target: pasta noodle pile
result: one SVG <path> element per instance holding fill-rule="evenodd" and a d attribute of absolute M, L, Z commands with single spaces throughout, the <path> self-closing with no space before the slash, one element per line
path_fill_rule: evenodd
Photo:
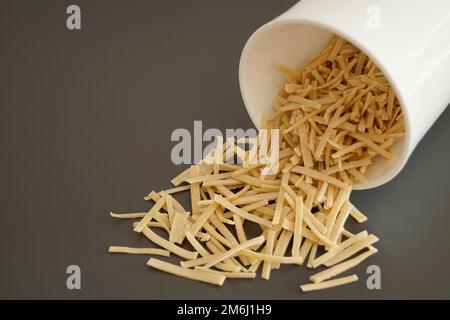
<path fill-rule="evenodd" d="M 249 141 L 229 139 L 209 154 L 224 161 L 212 163 L 205 160 L 190 167 L 172 180 L 173 188 L 148 194 L 144 199 L 155 203 L 149 211 L 140 213 L 110 214 L 114 217 L 141 219 L 133 224 L 134 231 L 140 233 L 162 249 L 148 248 L 110 247 L 109 252 L 168 256 L 173 254 L 181 258 L 180 266 L 151 257 L 147 263 L 150 267 L 191 279 L 221 286 L 227 278 L 255 278 L 259 268 L 263 279 L 269 279 L 271 272 L 284 264 L 304 265 L 309 268 L 322 270 L 310 276 L 311 283 L 300 286 L 303 291 L 317 290 L 350 283 L 358 280 L 356 274 L 338 277 L 378 251 L 373 245 L 379 239 L 365 230 L 354 234 L 345 228 L 350 216 L 361 224 L 368 219 L 350 201 L 352 183 L 366 184 L 370 181 L 364 176 L 373 161 L 394 161 L 396 156 L 388 150 L 396 140 L 404 136 L 404 121 L 399 103 L 387 80 L 371 59 L 350 43 L 339 37 L 332 36 L 326 48 L 313 57 L 298 71 L 281 66 L 278 70 L 286 75 L 287 81 L 282 87 L 273 104 L 274 113 L 265 116 L 262 127 L 268 131 L 279 130 L 279 141 L 269 141 L 277 144 L 279 153 L 277 168 L 262 176 L 263 163 L 250 162 L 250 156 L 259 143 L 249 147 Z M 191 211 L 186 210 L 173 195 L 185 191 L 190 192 Z M 163 229 L 167 234 L 166 239 L 154 232 L 155 227 Z M 230 164 L 228 160 L 238 157 L 243 160 L 243 164 Z M 251 236 L 251 224 L 256 225 L 259 232 Z"/>

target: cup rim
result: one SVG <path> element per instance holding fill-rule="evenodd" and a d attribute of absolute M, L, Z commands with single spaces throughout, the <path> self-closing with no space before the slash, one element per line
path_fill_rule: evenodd
<path fill-rule="evenodd" d="M 283 18 L 282 16 L 265 24 L 257 29 L 250 37 L 245 44 L 240 58 L 239 67 L 239 77 L 240 89 L 244 104 L 249 115 L 257 129 L 261 125 L 257 123 L 254 115 L 250 110 L 248 99 L 246 95 L 246 90 L 244 82 L 244 74 L 245 66 L 248 60 L 248 56 L 256 40 L 264 33 L 276 28 L 284 25 L 295 24 L 306 25 L 318 28 L 340 36 L 351 43 L 366 54 L 377 66 L 381 70 L 393 89 L 401 108 L 405 124 L 405 135 L 403 138 L 403 144 L 401 152 L 398 156 L 397 163 L 384 174 L 365 185 L 355 183 L 352 187 L 353 190 L 364 190 L 374 188 L 382 185 L 392 180 L 404 167 L 411 152 L 411 140 L 410 115 L 406 107 L 405 100 L 392 76 L 378 58 L 374 55 L 361 43 L 356 39 L 336 28 L 330 25 L 315 21 L 302 18 Z"/>

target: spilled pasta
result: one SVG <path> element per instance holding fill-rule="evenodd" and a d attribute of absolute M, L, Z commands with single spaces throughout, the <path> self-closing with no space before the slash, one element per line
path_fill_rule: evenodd
<path fill-rule="evenodd" d="M 310 283 L 299 286 L 304 292 L 344 285 L 359 280 L 356 274 L 344 274 L 378 251 L 373 245 L 380 239 L 364 230 L 354 234 L 345 228 L 349 219 L 362 223 L 368 219 L 350 201 L 352 183 L 367 184 L 366 171 L 376 161 L 394 161 L 397 156 L 389 150 L 396 140 L 403 137 L 405 128 L 401 108 L 389 83 L 377 66 L 360 50 L 342 38 L 333 36 L 326 47 L 296 71 L 280 66 L 279 71 L 286 75 L 286 80 L 273 103 L 273 113 L 265 116 L 262 126 L 268 132 L 278 130 L 279 134 L 276 143 L 278 154 L 276 166 L 266 175 L 262 169 L 267 164 L 250 161 L 262 137 L 257 137 L 253 142 L 230 139 L 211 151 L 207 158 L 184 171 L 172 180 L 173 188 L 148 194 L 144 200 L 155 202 L 148 212 L 111 214 L 115 218 L 138 219 L 133 225 L 133 231 L 140 233 L 159 248 L 136 248 L 112 246 L 108 252 L 168 256 L 172 254 L 181 258 L 179 266 L 151 256 L 147 263 L 150 267 L 179 276 L 220 286 L 229 278 L 255 278 L 259 269 L 263 279 L 269 279 L 271 272 L 284 264 L 293 264 L 319 270 L 309 277 Z M 190 192 L 191 211 L 186 210 L 174 196 L 181 192 Z M 230 155 L 241 159 L 243 164 L 229 164 Z M 164 230 L 166 238 L 153 231 L 158 228 Z M 256 225 L 258 232 L 253 236 L 255 228 L 249 225 Z M 211 162 L 208 157 L 221 160 Z"/>

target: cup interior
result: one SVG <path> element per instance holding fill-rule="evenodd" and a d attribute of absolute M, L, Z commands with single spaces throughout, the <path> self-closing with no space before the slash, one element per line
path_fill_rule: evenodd
<path fill-rule="evenodd" d="M 256 31 L 248 41 L 241 56 L 239 75 L 242 96 L 249 115 L 256 127 L 260 126 L 264 113 L 273 113 L 272 102 L 285 80 L 284 76 L 277 71 L 276 67 L 281 64 L 296 70 L 313 55 L 324 48 L 333 33 L 338 34 L 358 47 L 372 59 L 385 74 L 388 80 L 391 80 L 381 65 L 377 63 L 376 57 L 372 57 L 367 51 L 350 39 L 336 31 L 322 26 L 318 26 L 307 23 L 287 21 L 277 21 L 267 24 Z M 388 160 L 379 156 L 374 157 L 374 162 L 368 169 L 365 175 L 369 180 L 369 184 L 364 185 L 355 183 L 352 189 L 369 189 L 384 184 L 393 178 L 401 169 L 406 161 L 407 153 L 406 142 L 407 138 L 401 138 L 396 141 L 390 150 L 398 157 L 393 160 Z M 403 112 L 406 112 L 395 86 L 393 86 L 402 107 Z M 408 125 L 406 125 L 406 137 L 408 137 Z"/>

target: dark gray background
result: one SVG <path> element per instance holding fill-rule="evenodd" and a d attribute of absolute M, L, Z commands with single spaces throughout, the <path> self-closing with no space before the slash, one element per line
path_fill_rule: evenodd
<path fill-rule="evenodd" d="M 75 1 L 2 1 L 0 12 L 0 156 L 1 185 L 0 194 L 0 298 L 252 298 L 294 299 L 339 298 L 450 298 L 450 254 L 449 169 L 450 109 L 444 113 L 416 150 L 404 170 L 395 180 L 377 189 L 352 193 L 353 202 L 370 217 L 364 227 L 380 237 L 379 253 L 355 270 L 363 280 L 353 285 L 302 295 L 297 285 L 306 282 L 311 272 L 299 267 L 285 266 L 273 272 L 270 280 L 229 280 L 220 288 L 179 278 L 149 269 L 145 264 L 147 256 L 107 255 L 108 245 L 148 245 L 147 241 L 130 230 L 130 221 L 118 221 L 109 217 L 108 211 L 141 211 L 150 206 L 141 199 L 149 191 L 168 187 L 170 179 L 183 169 L 172 164 L 170 134 L 176 128 L 192 128 L 194 120 L 203 120 L 204 126 L 218 128 L 247 128 L 252 126 L 241 99 L 238 83 L 238 62 L 244 43 L 255 29 L 291 6 L 296 0 Z M 80 4 L 82 11 L 82 30 L 74 32 L 66 30 L 66 6 L 72 3 Z M 365 284 L 365 268 L 370 264 L 380 265 L 382 272 L 382 291 L 369 291 Z M 82 271 L 82 291 L 66 290 L 66 266 L 78 264 Z"/>

